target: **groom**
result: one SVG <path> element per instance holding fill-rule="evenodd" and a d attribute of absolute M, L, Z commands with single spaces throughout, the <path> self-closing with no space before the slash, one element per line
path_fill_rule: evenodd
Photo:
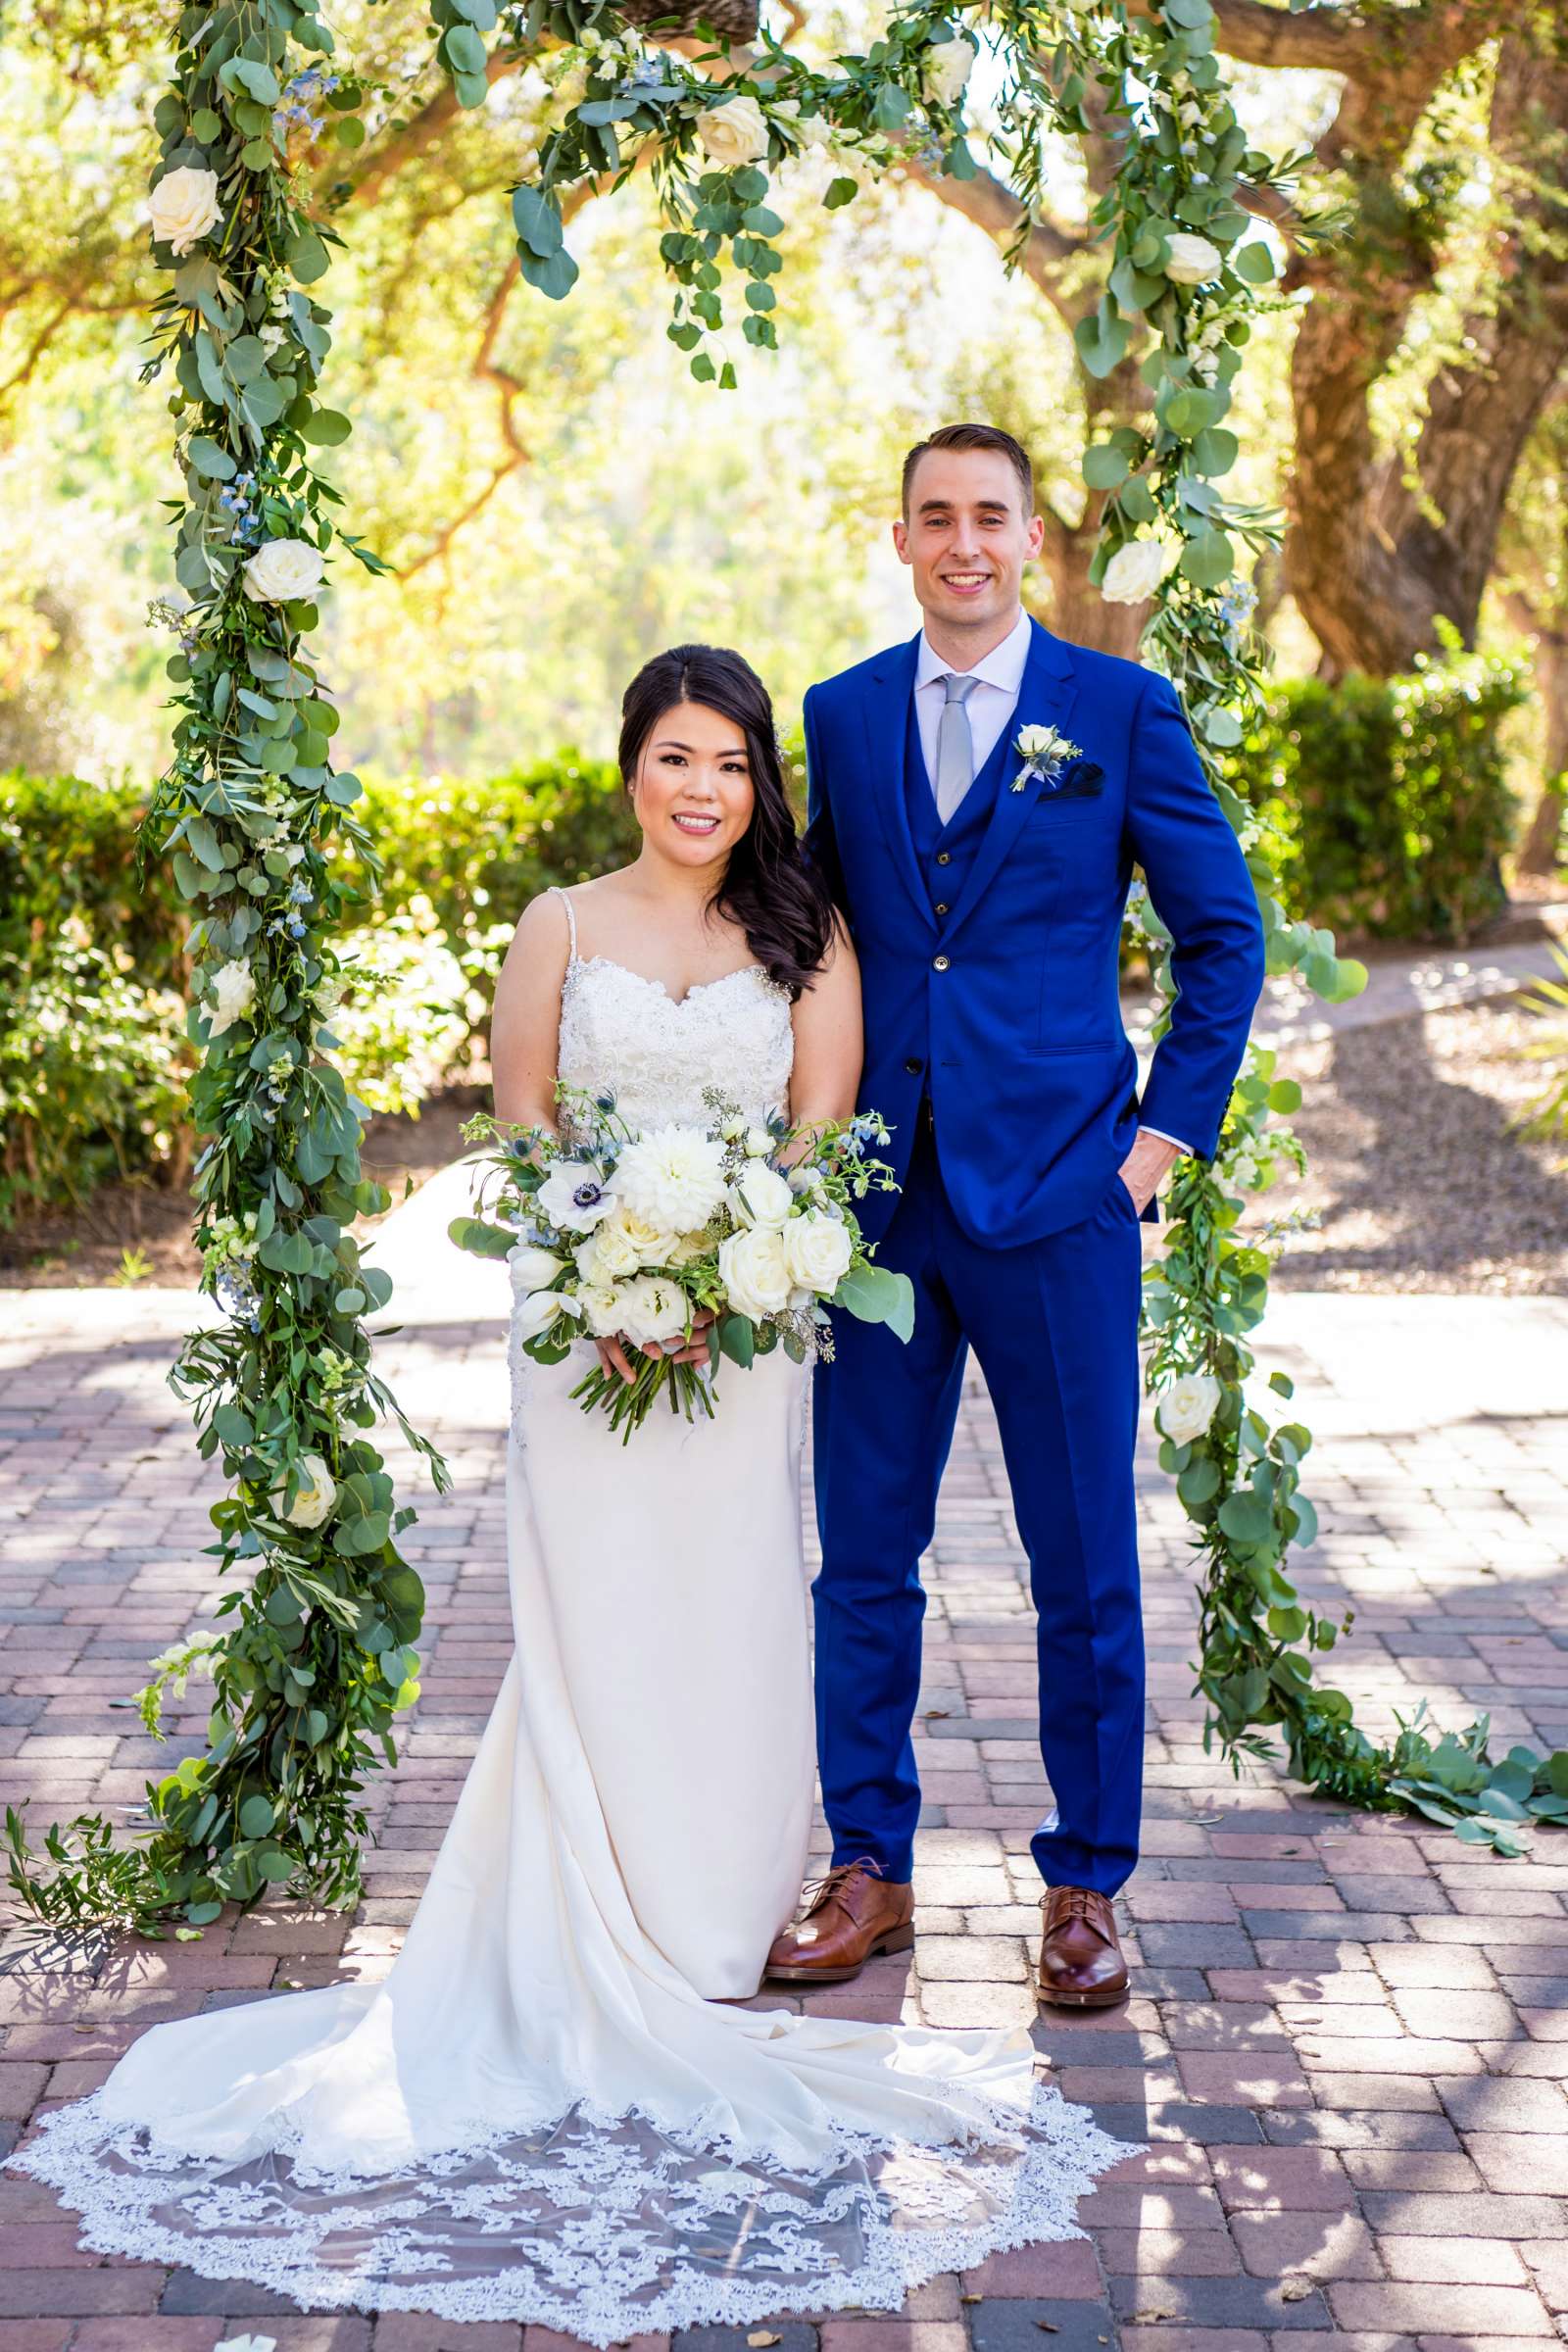
<path fill-rule="evenodd" d="M 815 1460 L 822 1567 L 815 1585 L 817 1742 L 833 1867 L 768 1958 L 775 1981 L 836 1983 L 912 1939 L 912 1843 L 921 1800 L 910 1734 L 919 1686 L 924 1596 L 919 1579 L 971 1346 L 992 1393 L 1037 1615 L 1041 1751 L 1055 1802 L 1031 1841 L 1046 1888 L 1038 1992 L 1045 2001 L 1093 2008 L 1121 1999 L 1128 1984 L 1110 1901 L 1135 1867 L 1140 1820 L 1144 1689 L 1133 1476 L 1139 1388 L 1140 1220 L 1178 1155 L 1212 1155 L 1264 971 L 1261 924 L 1242 851 L 1205 779 L 1172 687 L 1152 670 L 1058 640 L 1021 612 L 1020 577 L 1043 542 L 1027 454 L 1004 431 L 968 423 L 940 428 L 907 455 L 895 541 L 924 615 L 920 635 L 808 691 L 805 710 L 811 814 L 808 845 L 847 910 L 861 963 L 867 1043 L 862 1099 L 890 1119 L 900 1194 L 872 1194 L 859 1213 L 881 1264 L 908 1274 L 917 1298 L 912 1341 L 839 1317 L 834 1363 L 817 1375 Z M 1118 939 L 1134 862 L 1173 939 L 1178 996 L 1141 1101 L 1118 1004 Z M 1021 729 L 1054 729 L 1062 741 L 1032 766 L 1016 748 Z"/>

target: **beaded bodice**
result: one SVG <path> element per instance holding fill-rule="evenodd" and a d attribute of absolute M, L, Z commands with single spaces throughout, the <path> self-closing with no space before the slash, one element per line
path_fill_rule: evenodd
<path fill-rule="evenodd" d="M 634 1130 L 669 1124 L 708 1124 L 705 1091 L 715 1090 L 754 1121 L 787 1108 L 794 1052 L 790 998 L 756 964 L 693 988 L 678 1001 L 662 985 L 606 957 L 577 956 L 573 923 L 572 952 L 564 979 L 557 1071 L 562 1085 L 593 1095 L 612 1094 L 619 1116 Z"/>

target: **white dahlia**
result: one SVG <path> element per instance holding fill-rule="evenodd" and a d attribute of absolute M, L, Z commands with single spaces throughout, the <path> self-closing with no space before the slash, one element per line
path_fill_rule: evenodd
<path fill-rule="evenodd" d="M 669 1126 L 649 1131 L 626 1148 L 617 1164 L 614 1189 L 621 1204 L 630 1214 L 662 1231 L 684 1233 L 706 1225 L 724 1199 L 723 1146 L 697 1129 Z"/>

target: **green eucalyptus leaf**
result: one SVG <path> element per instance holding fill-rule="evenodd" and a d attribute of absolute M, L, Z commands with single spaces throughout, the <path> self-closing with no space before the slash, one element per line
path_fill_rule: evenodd
<path fill-rule="evenodd" d="M 1235 550 L 1226 532 L 1206 528 L 1185 542 L 1179 562 L 1180 572 L 1198 587 L 1210 588 L 1218 586 L 1231 577 L 1235 569 Z"/>
<path fill-rule="evenodd" d="M 522 275 L 551 300 L 562 300 L 570 292 L 578 277 L 578 266 L 563 246 L 545 257 L 541 257 L 520 242 L 516 248 Z"/>

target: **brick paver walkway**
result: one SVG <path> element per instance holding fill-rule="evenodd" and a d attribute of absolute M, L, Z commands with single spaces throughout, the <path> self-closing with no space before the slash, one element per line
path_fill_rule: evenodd
<path fill-rule="evenodd" d="M 1083 2205 L 1086 2240 L 998 2257 L 971 2278 L 934 2281 L 904 2312 L 780 2326 L 783 2352 L 1028 2352 L 1049 2335 L 1063 2352 L 1283 2352 L 1306 2329 L 1347 2352 L 1511 2352 L 1568 2330 L 1568 1838 L 1542 1837 L 1532 1862 L 1501 1865 L 1419 1824 L 1362 1819 L 1308 1800 L 1271 1772 L 1240 1785 L 1201 1753 L 1187 1665 L 1191 1612 L 1181 1519 L 1151 1461 L 1146 1472 L 1146 1549 L 1152 1664 L 1147 1857 L 1125 1898 L 1136 1989 L 1124 2012 L 1040 2020 L 1036 2037 L 1063 2090 L 1149 2146 Z M 1293 1296 L 1278 1302 L 1270 1358 L 1291 1368 L 1322 1449 L 1311 1484 L 1325 1529 L 1307 1581 L 1358 1612 L 1335 1674 L 1376 1724 L 1425 1695 L 1449 1722 L 1490 1706 L 1499 1736 L 1568 1739 L 1568 1456 L 1561 1400 L 1568 1301 Z M 147 1656 L 200 1619 L 207 1595 L 205 1481 L 162 1374 L 188 1302 L 169 1295 L 55 1294 L 16 1301 L 0 1351 L 0 1525 L 6 1550 L 0 1780 L 43 1821 L 80 1806 L 133 1803 L 148 1766 L 170 1764 L 110 1702 L 134 1689 Z M 431 1591 L 426 1671 L 402 1768 L 373 1790 L 382 1840 L 367 1861 L 368 1900 L 352 1921 L 272 1908 L 192 1945 L 144 1946 L 42 1973 L 15 1942 L 0 1984 L 0 2132 L 15 2139 L 37 2107 L 86 2090 L 151 2021 L 388 1967 L 455 1796 L 510 1643 L 503 1558 L 501 1332 L 482 1268 L 399 1299 L 407 1329 L 383 1353 L 413 1417 L 445 1445 L 458 1483 L 406 1540 Z M 970 1388 L 934 1548 L 920 1743 L 929 1810 L 917 1866 L 919 1942 L 911 1959 L 876 1963 L 842 2006 L 958 2027 L 1035 2018 L 1026 1973 L 1037 1917 L 1026 1840 L 1046 1799 L 1033 1734 L 1032 1639 L 991 1414 Z M 81 2253 L 50 2192 L 0 2174 L 0 2352 L 198 2352 L 251 2329 L 292 2352 L 520 2352 L 520 2328 L 303 2315 L 262 2291 Z M 526 2352 L 561 2352 L 560 2339 L 529 2328 Z M 714 2329 L 680 2352 L 744 2340 Z"/>

